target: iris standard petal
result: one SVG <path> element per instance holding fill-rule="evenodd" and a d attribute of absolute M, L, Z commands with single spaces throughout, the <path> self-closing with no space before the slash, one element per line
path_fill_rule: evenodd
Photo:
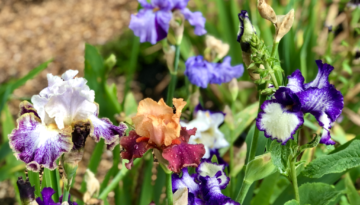
<path fill-rule="evenodd" d="M 32 113 L 28 113 L 23 115 L 17 120 L 18 124 L 17 128 L 13 130 L 11 134 L 9 134 L 9 140 L 10 146 L 13 150 L 15 152 L 15 156 L 19 159 L 31 165 L 27 167 L 35 171 L 41 167 L 36 165 L 42 165 L 47 168 L 52 169 L 57 168 L 56 161 L 64 152 L 68 152 L 72 149 L 73 145 L 71 138 L 71 128 L 62 130 L 61 132 L 57 129 L 53 129 L 45 126 L 40 123 L 38 118 Z"/>
<path fill-rule="evenodd" d="M 318 72 L 316 77 L 312 82 L 304 84 L 305 89 L 312 88 L 318 88 L 320 89 L 329 86 L 330 84 L 328 80 L 329 75 L 334 68 L 334 67 L 328 64 L 324 63 L 323 64 L 321 60 L 316 60 L 316 63 L 318 67 Z"/>
<path fill-rule="evenodd" d="M 90 136 L 97 142 L 102 138 L 104 139 L 106 145 L 107 144 L 112 144 L 118 140 L 118 138 L 122 137 L 126 134 L 127 127 L 124 123 L 120 123 L 119 126 L 117 126 L 113 125 L 111 121 L 107 118 L 101 118 L 101 119 L 94 115 L 93 115 L 89 117 L 93 128 L 91 134 L 90 132 Z"/>
<path fill-rule="evenodd" d="M 292 138 L 298 128 L 304 123 L 303 114 L 301 111 L 296 112 L 292 112 L 286 109 L 286 107 L 281 104 L 276 100 L 266 100 L 261 106 L 261 111 L 256 119 L 256 123 L 258 130 L 264 131 L 265 137 L 273 139 L 277 139 L 278 142 L 282 142 L 284 145 L 288 140 Z"/>
<path fill-rule="evenodd" d="M 214 74 L 214 68 L 212 64 L 207 61 L 201 56 L 195 56 L 188 58 L 185 64 L 186 68 L 184 73 L 188 78 L 191 83 L 200 87 L 205 88 L 206 88 L 209 83 L 211 78 L 213 78 Z"/>
<path fill-rule="evenodd" d="M 196 12 L 192 12 L 187 8 L 185 8 L 181 10 L 181 13 L 184 15 L 185 19 L 189 21 L 190 25 L 194 26 L 195 28 L 194 33 L 199 36 L 206 34 L 207 32 L 205 29 L 205 24 L 206 20 L 203 16 L 201 12 L 197 11 Z"/>
<path fill-rule="evenodd" d="M 341 92 L 336 90 L 333 85 L 329 85 L 320 89 L 316 88 L 311 88 L 305 91 L 301 92 L 296 95 L 298 95 L 302 105 L 302 112 L 308 112 L 315 116 L 315 117 L 319 123 L 324 129 L 321 142 L 327 144 L 334 144 L 334 142 L 330 140 L 330 135 L 329 130 L 333 124 L 340 115 L 344 106 L 343 99 Z"/>
<path fill-rule="evenodd" d="M 78 73 L 80 71 L 76 70 L 70 70 L 70 69 L 66 71 L 61 77 L 63 80 L 67 81 L 74 78 Z"/>
<path fill-rule="evenodd" d="M 288 83 L 286 87 L 290 89 L 291 91 L 295 93 L 300 92 L 304 90 L 304 78 L 301 73 L 300 70 L 295 70 L 291 75 L 287 77 L 288 79 Z"/>

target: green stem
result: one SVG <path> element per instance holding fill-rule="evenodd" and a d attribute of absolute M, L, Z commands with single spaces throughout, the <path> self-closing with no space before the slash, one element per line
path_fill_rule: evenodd
<path fill-rule="evenodd" d="M 64 185 L 63 196 L 62 201 L 65 202 L 69 201 L 68 200 L 70 190 L 67 190 Z"/>
<path fill-rule="evenodd" d="M 249 156 L 249 160 L 247 162 L 249 163 L 251 161 L 255 158 L 255 154 L 256 154 L 258 138 L 259 134 L 259 130 L 255 127 L 255 129 L 251 144 Z M 261 109 L 261 106 L 266 99 L 266 96 L 259 94 L 259 105 L 257 114 L 258 113 L 259 113 Z"/>
<path fill-rule="evenodd" d="M 52 195 L 52 199 L 56 202 L 60 201 L 59 200 L 59 196 L 61 195 L 60 190 L 58 190 L 58 183 L 57 179 L 56 174 L 57 169 L 53 170 L 50 170 L 46 168 L 44 170 L 44 174 L 46 182 L 46 185 L 47 187 L 51 187 L 55 192 L 55 193 L 56 194 Z"/>
<path fill-rule="evenodd" d="M 28 173 L 29 180 L 31 185 L 34 186 L 35 186 L 35 193 L 37 197 L 40 197 L 41 196 L 40 181 L 39 177 L 39 173 L 35 172 L 29 170 Z"/>
<path fill-rule="evenodd" d="M 252 184 L 253 183 L 247 182 L 245 179 L 242 184 L 241 188 L 237 197 L 236 196 L 236 201 L 240 203 L 241 204 L 243 204 L 243 202 L 246 196 L 248 191 Z"/>
<path fill-rule="evenodd" d="M 295 194 L 295 198 L 299 203 L 300 205 L 300 197 L 298 188 L 297 177 L 295 165 L 296 161 L 296 157 L 295 159 L 291 160 L 290 164 L 291 174 L 291 179 L 293 186 Z"/>
<path fill-rule="evenodd" d="M 122 168 L 118 173 L 113 179 L 109 185 L 101 192 L 98 198 L 104 200 L 111 191 L 114 190 L 119 183 L 126 175 L 129 171 L 125 166 L 125 161 L 123 161 Z M 140 163 L 141 160 L 139 159 L 135 159 L 133 163 L 133 166 L 135 166 Z"/>
<path fill-rule="evenodd" d="M 180 43 L 179 45 L 175 45 L 175 50 L 174 67 L 174 71 L 170 73 L 171 77 L 171 79 L 170 83 L 168 87 L 167 95 L 167 99 L 166 101 L 167 105 L 172 106 L 172 101 L 174 94 L 176 85 L 177 77 L 178 66 L 179 62 L 180 54 Z"/>
<path fill-rule="evenodd" d="M 276 57 L 278 49 L 278 44 L 280 44 L 275 42 L 277 41 L 274 40 L 271 54 L 271 57 L 274 58 Z"/>
<path fill-rule="evenodd" d="M 274 86 L 277 90 L 279 87 L 279 86 L 273 70 L 271 68 L 269 64 L 266 60 L 262 61 L 264 62 L 264 65 L 266 70 L 270 71 L 272 72 L 269 72 L 272 80 L 274 84 Z"/>
<path fill-rule="evenodd" d="M 171 179 L 172 174 L 171 171 L 170 173 L 166 173 L 166 188 L 167 200 L 168 204 L 167 202 L 168 205 L 173 205 L 173 200 L 172 185 L 172 177 Z"/>

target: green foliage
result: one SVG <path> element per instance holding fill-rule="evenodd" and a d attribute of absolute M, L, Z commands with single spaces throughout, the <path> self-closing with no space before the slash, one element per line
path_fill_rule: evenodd
<path fill-rule="evenodd" d="M 320 157 L 312 161 L 309 165 L 305 167 L 303 174 L 308 177 L 314 178 L 318 178 L 326 174 L 333 173 L 340 173 L 346 170 L 360 165 L 360 140 L 353 140 L 346 148 L 338 152 Z"/>
<path fill-rule="evenodd" d="M 346 191 L 349 201 L 351 205 L 356 205 L 360 204 L 360 198 L 359 194 L 354 186 L 354 185 L 349 174 L 346 174 L 345 177 L 345 181 Z"/>
<path fill-rule="evenodd" d="M 287 202 L 283 205 L 299 205 L 299 202 L 293 199 L 293 200 Z"/>
<path fill-rule="evenodd" d="M 254 160 L 250 161 L 247 165 L 244 180 L 250 183 L 250 184 L 256 181 L 264 178 L 275 172 L 276 172 L 276 168 L 272 160 L 270 152 L 265 154 L 258 156 L 256 156 Z"/>
<path fill-rule="evenodd" d="M 335 189 L 335 187 L 324 183 L 308 183 L 304 184 L 299 187 L 300 197 L 300 205 L 314 204 L 319 205 L 327 205 L 331 202 L 335 200 L 342 192 Z"/>

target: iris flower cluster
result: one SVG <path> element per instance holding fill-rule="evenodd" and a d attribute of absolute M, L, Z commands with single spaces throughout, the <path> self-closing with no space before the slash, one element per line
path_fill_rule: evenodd
<path fill-rule="evenodd" d="M 98 104 L 94 103 L 95 93 L 86 85 L 87 81 L 83 78 L 75 78 L 79 71 L 73 70 L 68 70 L 61 77 L 47 74 L 48 86 L 41 91 L 39 95 L 35 95 L 31 98 L 32 104 L 26 101 L 20 103 L 20 111 L 18 121 L 18 126 L 9 136 L 9 143 L 14 152 L 16 157 L 26 163 L 29 170 L 38 172 L 41 165 L 52 170 L 57 167 L 56 160 L 64 153 L 70 152 L 73 149 L 79 149 L 84 146 L 87 134 L 97 142 L 102 138 L 111 150 L 119 141 L 119 137 L 123 137 L 128 126 L 122 123 L 118 126 L 113 125 L 108 118 L 98 118 L 99 109 Z M 79 135 L 77 129 L 79 126 L 84 128 L 86 135 Z"/>
<path fill-rule="evenodd" d="M 196 173 L 190 175 L 187 168 L 182 169 L 182 175 L 174 174 L 172 176 L 172 185 L 173 193 L 181 189 L 186 188 L 188 189 L 188 205 L 216 205 L 220 204 L 235 205 L 239 205 L 239 203 L 234 201 L 230 198 L 222 194 L 221 190 L 226 188 L 230 181 L 230 178 L 224 173 L 225 165 L 220 164 L 212 163 L 208 160 L 203 160 L 196 170 Z"/>
<path fill-rule="evenodd" d="M 321 63 L 321 60 L 317 60 L 318 72 L 316 78 L 312 81 L 308 83 L 304 83 L 304 78 L 299 70 L 297 70 L 288 77 L 288 82 L 287 86 L 279 88 L 274 95 L 271 100 L 266 100 L 261 106 L 262 111 L 258 115 L 256 122 L 258 129 L 265 132 L 265 136 L 269 138 L 274 139 L 285 144 L 289 139 L 293 139 L 293 136 L 298 128 L 304 123 L 304 114 L 308 113 L 312 114 L 323 128 L 323 130 L 320 143 L 331 145 L 336 143 L 331 138 L 330 129 L 341 113 L 344 105 L 343 100 L 343 96 L 328 80 L 329 75 L 334 68 L 332 65 Z"/>
<path fill-rule="evenodd" d="M 203 35 L 206 33 L 205 26 L 205 18 L 203 17 L 201 12 L 192 12 L 186 7 L 189 0 L 152 0 L 149 2 L 146 0 L 138 0 L 138 1 L 142 7 L 136 15 L 131 15 L 131 18 L 129 28 L 133 30 L 134 34 L 140 38 L 140 42 L 149 42 L 153 44 L 167 37 L 170 25 L 170 22 L 173 17 L 173 11 L 179 11 L 190 24 L 195 27 L 194 33 L 197 35 Z"/>

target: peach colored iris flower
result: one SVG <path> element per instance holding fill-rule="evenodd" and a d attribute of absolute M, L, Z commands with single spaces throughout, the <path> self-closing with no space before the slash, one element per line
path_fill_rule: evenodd
<path fill-rule="evenodd" d="M 132 118 L 135 128 L 137 134 L 142 137 L 149 138 L 149 143 L 152 143 L 160 147 L 163 145 L 167 146 L 171 145 L 173 141 L 180 136 L 180 131 L 181 127 L 179 121 L 180 123 L 180 118 L 181 112 L 184 107 L 187 103 L 181 99 L 173 99 L 173 104 L 176 109 L 176 111 L 165 103 L 163 99 L 162 99 L 157 102 L 149 98 L 147 98 L 139 102 L 137 115 Z"/>

